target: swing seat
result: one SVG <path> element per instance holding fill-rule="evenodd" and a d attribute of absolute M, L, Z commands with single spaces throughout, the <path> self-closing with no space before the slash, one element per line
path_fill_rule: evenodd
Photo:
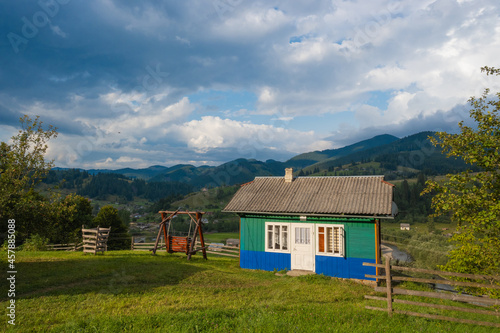
<path fill-rule="evenodd" d="M 187 254 L 189 250 L 189 245 L 191 241 L 191 237 L 173 236 L 167 236 L 166 248 L 167 252 L 171 253 L 178 252 L 182 252 Z"/>

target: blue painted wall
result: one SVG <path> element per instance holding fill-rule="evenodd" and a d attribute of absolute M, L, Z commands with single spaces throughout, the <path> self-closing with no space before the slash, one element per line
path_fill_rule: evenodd
<path fill-rule="evenodd" d="M 291 270 L 291 255 L 286 253 L 261 252 L 259 251 L 250 251 L 240 250 L 240 267 L 250 269 L 259 269 L 269 271 L 273 271 L 274 269 L 281 270 L 288 269 L 286 270 Z"/>
<path fill-rule="evenodd" d="M 376 273 L 374 267 L 363 266 L 362 263 L 365 262 L 375 263 L 375 259 L 357 258 L 350 257 L 350 258 L 322 256 L 317 255 L 315 261 L 316 266 L 315 270 L 317 274 L 323 274 L 329 276 L 341 278 L 349 278 L 369 280 L 374 280 L 365 277 L 365 274 L 375 275 Z"/>

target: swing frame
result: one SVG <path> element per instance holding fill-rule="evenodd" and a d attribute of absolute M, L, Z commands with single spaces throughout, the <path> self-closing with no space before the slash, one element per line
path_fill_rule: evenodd
<path fill-rule="evenodd" d="M 158 246 L 162 233 L 164 237 L 166 250 L 168 253 L 183 252 L 187 254 L 187 260 L 191 260 L 191 255 L 195 254 L 199 251 L 202 251 L 204 259 L 207 259 L 206 250 L 206 246 L 205 246 L 201 220 L 204 212 L 199 212 L 181 211 L 178 210 L 174 211 L 158 211 L 161 216 L 162 220 L 159 225 L 159 229 L 154 247 L 151 254 L 155 255 L 158 248 Z M 191 224 L 193 223 L 196 225 L 192 237 L 172 236 L 169 233 L 169 228 L 174 216 L 179 215 L 188 215 L 191 219 Z M 195 249 L 197 234 L 200 238 L 201 248 Z M 191 225 L 190 226 L 191 231 Z"/>

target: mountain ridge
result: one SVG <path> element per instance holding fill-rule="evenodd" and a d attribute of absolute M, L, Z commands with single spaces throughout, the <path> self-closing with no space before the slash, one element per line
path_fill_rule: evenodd
<path fill-rule="evenodd" d="M 120 174 L 132 178 L 145 179 L 149 182 L 179 182 L 186 183 L 198 189 L 240 184 L 253 180 L 257 176 L 283 176 L 285 168 L 294 168 L 294 175 L 363 175 L 384 174 L 388 180 L 413 176 L 420 172 L 428 174 L 443 174 L 467 169 L 467 165 L 459 159 L 448 158 L 442 154 L 440 149 L 431 144 L 427 137 L 433 136 L 436 132 L 427 131 L 418 133 L 402 138 L 398 138 L 389 134 L 380 135 L 340 148 L 299 154 L 284 162 L 273 160 L 260 161 L 253 159 L 240 158 L 215 166 L 196 166 L 188 164 L 180 164 L 169 167 L 157 165 L 142 169 L 127 168 L 115 170 L 101 170 L 95 169 L 87 170 L 89 174 L 104 173 Z"/>

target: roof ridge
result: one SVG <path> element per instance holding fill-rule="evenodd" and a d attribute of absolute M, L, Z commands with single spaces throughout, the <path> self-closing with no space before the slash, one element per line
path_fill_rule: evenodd
<path fill-rule="evenodd" d="M 350 176 L 300 176 L 294 177 L 295 179 L 300 178 L 375 178 L 384 177 L 384 175 L 354 175 Z M 284 176 L 255 176 L 255 179 L 260 178 L 277 178 L 284 179 Z"/>

